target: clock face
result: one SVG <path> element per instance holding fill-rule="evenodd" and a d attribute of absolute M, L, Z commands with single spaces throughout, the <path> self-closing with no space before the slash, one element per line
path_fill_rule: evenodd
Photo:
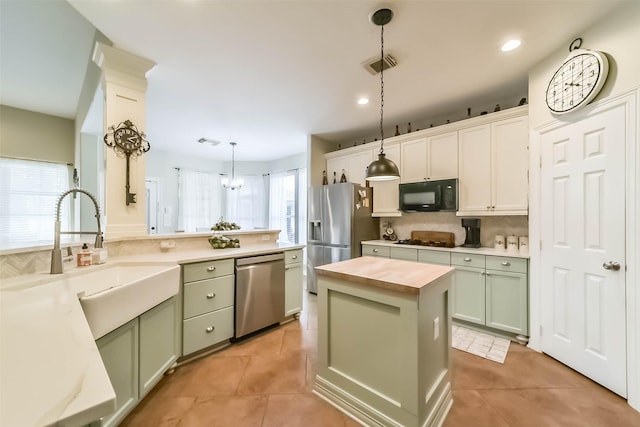
<path fill-rule="evenodd" d="M 592 101 L 602 88 L 606 79 L 608 71 L 608 62 L 605 56 L 599 52 L 580 49 L 575 49 L 555 73 L 549 83 L 546 93 L 546 102 L 549 109 L 556 114 L 563 114 L 574 111 L 587 105 Z"/>
<path fill-rule="evenodd" d="M 141 140 L 140 136 L 137 132 L 130 128 L 118 128 L 114 134 L 114 138 L 121 147 L 127 151 L 135 150 L 139 148 L 141 144 Z"/>

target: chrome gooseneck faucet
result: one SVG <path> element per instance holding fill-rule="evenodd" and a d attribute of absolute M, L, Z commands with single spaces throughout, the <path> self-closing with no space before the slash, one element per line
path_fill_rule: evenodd
<path fill-rule="evenodd" d="M 73 188 L 61 194 L 57 200 L 56 209 L 55 226 L 54 245 L 51 257 L 51 274 L 60 274 L 63 272 L 62 261 L 62 255 L 60 247 L 60 234 L 96 234 L 95 244 L 95 248 L 103 248 L 103 240 L 100 223 L 100 215 L 99 206 L 96 197 L 91 193 L 86 190 L 79 188 Z M 70 231 L 61 231 L 61 221 L 60 223 L 61 206 L 63 199 L 68 195 L 73 193 L 74 195 L 77 193 L 81 193 L 87 195 L 92 201 L 95 207 L 95 216 L 97 221 L 98 231 L 96 232 Z"/>

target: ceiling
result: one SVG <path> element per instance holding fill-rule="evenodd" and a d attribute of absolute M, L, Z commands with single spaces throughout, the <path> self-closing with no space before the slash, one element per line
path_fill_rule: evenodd
<path fill-rule="evenodd" d="M 510 100 L 513 107 L 527 92 L 528 69 L 554 51 L 568 45 L 580 32 L 618 6 L 620 1 L 513 0 L 509 1 L 375 1 L 289 0 L 226 1 L 188 0 L 141 1 L 77 0 L 61 1 L 1 0 L 2 31 L 0 101 L 6 105 L 73 118 L 83 75 L 92 52 L 93 26 L 109 38 L 115 47 L 152 60 L 158 64 L 148 75 L 146 134 L 154 148 L 226 160 L 232 153 L 228 142 L 237 141 L 236 159 L 242 161 L 268 161 L 306 151 L 308 135 L 314 134 L 339 143 L 376 137 L 379 123 L 380 77 L 369 74 L 361 63 L 380 56 L 380 28 L 370 23 L 367 16 L 383 5 L 393 8 L 395 17 L 385 28 L 385 52 L 395 56 L 399 65 L 385 73 L 385 133 L 390 134 L 395 124 L 419 123 L 472 109 L 474 115 L 501 100 Z M 505 54 L 498 49 L 503 42 L 516 36 L 524 41 L 519 49 Z M 223 142 L 216 147 L 196 142 L 202 137 Z M 363 107 L 355 102 L 364 95 L 372 101 Z M 75 89 L 64 82 L 75 82 Z"/>

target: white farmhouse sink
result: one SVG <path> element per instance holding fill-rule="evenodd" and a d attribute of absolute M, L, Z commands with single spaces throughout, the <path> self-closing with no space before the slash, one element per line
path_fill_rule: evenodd
<path fill-rule="evenodd" d="M 180 280 L 180 267 L 174 264 L 134 263 L 121 262 L 98 267 L 97 269 L 89 272 L 68 277 L 64 280 L 77 294 L 94 338 L 97 339 L 150 309 L 179 292 Z"/>

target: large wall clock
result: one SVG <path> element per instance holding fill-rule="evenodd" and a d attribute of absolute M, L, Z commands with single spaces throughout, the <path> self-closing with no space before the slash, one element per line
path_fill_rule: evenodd
<path fill-rule="evenodd" d="M 608 61 L 606 56 L 601 52 L 584 49 L 574 49 L 563 64 L 559 67 L 551 79 L 546 91 L 546 104 L 553 114 L 566 114 L 585 107 L 595 98 L 602 88 L 608 75 Z"/>

